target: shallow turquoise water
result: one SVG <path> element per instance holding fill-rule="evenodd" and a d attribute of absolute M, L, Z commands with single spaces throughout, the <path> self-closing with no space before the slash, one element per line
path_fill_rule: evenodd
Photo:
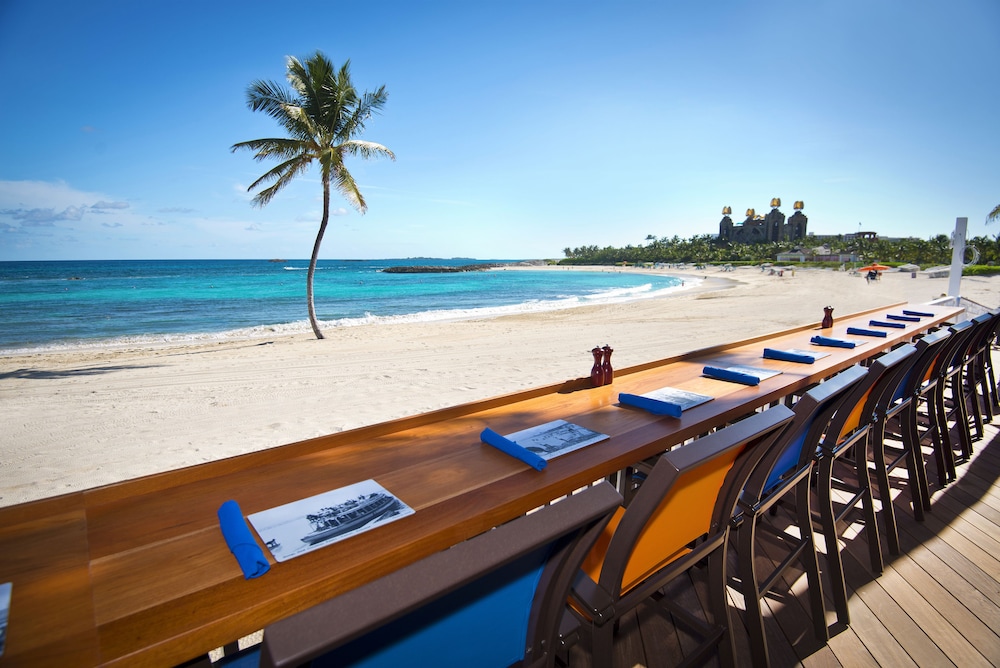
<path fill-rule="evenodd" d="M 115 343 L 255 336 L 276 332 L 308 331 L 305 295 L 307 261 L 228 260 L 156 261 L 0 262 L 0 351 Z M 411 264 L 460 265 L 486 261 L 464 260 L 428 260 L 320 261 L 314 285 L 317 315 L 326 328 L 367 323 L 441 320 L 567 308 L 584 304 L 623 301 L 652 296 L 679 286 L 679 278 L 609 271 L 564 271 L 496 270 L 447 274 L 391 274 L 380 271 L 387 266 Z"/>

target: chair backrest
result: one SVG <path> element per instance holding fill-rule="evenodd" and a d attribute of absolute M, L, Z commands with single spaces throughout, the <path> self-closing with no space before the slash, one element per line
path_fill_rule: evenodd
<path fill-rule="evenodd" d="M 728 426 L 688 444 L 662 454 L 626 509 L 618 511 L 583 564 L 583 570 L 615 599 L 628 592 L 665 567 L 691 552 L 689 544 L 702 539 L 702 546 L 720 545 L 725 540 L 738 493 L 750 472 L 773 440 L 791 421 L 793 414 L 787 407 L 779 405 Z"/>
<path fill-rule="evenodd" d="M 744 503 L 753 505 L 779 487 L 783 481 L 794 479 L 797 472 L 810 465 L 815 456 L 817 446 L 828 423 L 851 389 L 864 380 L 868 374 L 868 368 L 857 365 L 845 370 L 808 391 L 799 399 L 794 408 L 795 418 L 767 454 L 763 458 L 747 483 L 742 496 Z"/>
<path fill-rule="evenodd" d="M 988 352 L 991 345 L 995 343 L 1000 332 L 1000 309 L 995 309 L 989 313 L 992 318 L 985 341 L 983 343 L 983 348 Z"/>
<path fill-rule="evenodd" d="M 908 369 L 917 350 L 913 344 L 905 344 L 873 360 L 869 367 L 864 382 L 857 383 L 848 393 L 833 417 L 821 442 L 820 447 L 829 453 L 851 445 L 867 434 L 868 428 L 878 420 L 891 400 L 900 378 Z"/>
<path fill-rule="evenodd" d="M 970 343 L 976 332 L 976 327 L 974 322 L 969 319 L 948 327 L 952 334 L 951 342 L 947 348 L 937 369 L 941 377 L 949 377 L 961 370 L 964 366 Z"/>
<path fill-rule="evenodd" d="M 917 350 L 914 358 L 906 372 L 902 376 L 891 400 L 904 402 L 917 396 L 936 383 L 934 371 L 935 367 L 942 355 L 946 353 L 951 333 L 949 329 L 938 329 L 915 341 L 914 345 Z"/>
<path fill-rule="evenodd" d="M 998 322 L 1000 322 L 1000 314 L 985 313 L 973 319 L 976 332 L 972 336 L 974 337 L 974 341 L 970 343 L 969 349 L 970 355 L 977 356 L 988 350 L 995 335 Z"/>
<path fill-rule="evenodd" d="M 589 548 L 623 499 L 607 482 L 602 483 L 424 559 L 380 579 L 267 627 L 261 649 L 261 666 L 296 666 L 312 660 L 314 665 L 357 666 L 389 666 L 412 665 L 418 660 L 437 666 L 531 666 L 552 665 L 559 625 L 572 579 Z"/>

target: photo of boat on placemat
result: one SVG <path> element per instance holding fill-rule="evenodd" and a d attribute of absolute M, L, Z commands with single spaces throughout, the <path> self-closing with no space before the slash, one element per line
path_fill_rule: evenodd
<path fill-rule="evenodd" d="M 280 562 L 347 538 L 414 513 L 412 509 L 374 480 L 368 480 L 250 515 L 248 519 L 276 560 Z"/>

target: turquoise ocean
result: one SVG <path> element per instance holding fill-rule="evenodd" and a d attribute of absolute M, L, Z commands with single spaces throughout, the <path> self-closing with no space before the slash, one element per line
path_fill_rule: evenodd
<path fill-rule="evenodd" d="M 304 289 L 309 261 L 233 260 L 148 261 L 46 261 L 0 262 L 0 353 L 6 354 L 54 349 L 256 338 L 309 330 Z M 654 297 L 679 289 L 680 279 L 663 275 L 613 271 L 506 270 L 502 267 L 480 272 L 420 274 L 385 273 L 381 270 L 394 265 L 462 265 L 505 261 L 457 259 L 405 259 L 396 260 L 319 260 L 314 286 L 317 316 L 325 330 L 351 325 L 450 320 L 552 310 Z"/>

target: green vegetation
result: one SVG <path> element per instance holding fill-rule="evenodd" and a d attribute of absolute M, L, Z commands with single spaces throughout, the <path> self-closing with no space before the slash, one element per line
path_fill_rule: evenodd
<path fill-rule="evenodd" d="M 874 239 L 846 239 L 842 236 L 810 236 L 805 243 L 795 242 L 757 244 L 726 243 L 713 235 L 698 235 L 689 239 L 658 237 L 648 235 L 643 245 L 630 245 L 622 248 L 589 246 L 563 249 L 565 257 L 559 264 L 602 265 L 656 263 L 749 264 L 777 261 L 778 253 L 797 251 L 801 247 L 810 256 L 812 249 L 822 246 L 829 248 L 829 254 L 856 255 L 862 263 L 878 262 L 891 266 L 906 264 L 917 264 L 924 268 L 937 265 L 949 265 L 951 261 L 950 238 L 943 234 L 926 240 L 911 238 L 896 240 Z M 967 246 L 974 246 L 979 253 L 980 268 L 968 267 L 978 273 L 1000 273 L 1000 234 L 995 239 L 980 235 L 967 240 Z M 824 266 L 839 267 L 841 262 L 805 262 L 800 266 Z"/>
<path fill-rule="evenodd" d="M 330 184 L 362 215 L 368 208 L 353 178 L 343 162 L 346 155 L 367 158 L 383 157 L 396 158 L 389 149 L 379 144 L 357 139 L 364 131 L 367 120 L 384 106 L 388 95 L 383 85 L 374 92 L 358 93 L 351 80 L 348 60 L 339 70 L 319 51 L 303 63 L 293 57 L 288 57 L 286 77 L 292 91 L 273 81 L 253 81 L 247 91 L 247 105 L 253 111 L 263 111 L 276 120 L 287 131 L 288 137 L 259 139 L 233 144 L 232 152 L 242 149 L 255 151 L 255 160 L 279 159 L 280 163 L 249 186 L 248 192 L 266 183 L 272 184 L 255 195 L 253 205 L 262 207 L 297 176 L 306 172 L 314 160 L 319 164 L 323 189 L 323 211 L 307 274 L 307 298 L 310 323 L 317 339 L 324 338 L 316 320 L 313 296 L 313 282 L 319 250 L 329 220 Z"/>

